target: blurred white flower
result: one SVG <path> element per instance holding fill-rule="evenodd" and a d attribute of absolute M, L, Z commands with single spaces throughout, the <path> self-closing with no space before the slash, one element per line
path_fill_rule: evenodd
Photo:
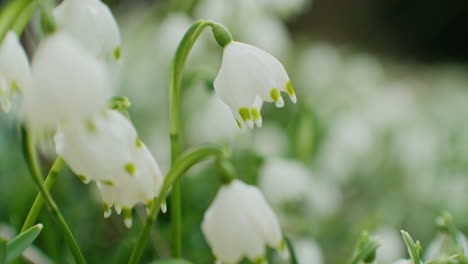
<path fill-rule="evenodd" d="M 268 102 L 276 102 L 276 106 L 280 107 L 284 106 L 284 102 L 280 92 L 282 91 L 287 92 L 294 104 L 297 99 L 288 76 L 284 68 L 278 60 L 266 52 L 253 46 L 243 43 L 233 41 L 224 48 L 222 65 L 214 82 L 214 86 L 217 94 L 231 109 L 240 127 L 246 125 L 251 128 L 256 121 L 257 126 L 261 126 L 261 118 L 260 109 L 262 100 Z"/>
<path fill-rule="evenodd" d="M 311 209 L 310 212 L 312 215 L 321 218 L 328 218 L 334 215 L 338 212 L 342 205 L 342 194 L 339 185 L 326 179 L 322 179 L 317 177 L 314 177 L 311 184 L 307 199 L 307 202 Z"/>
<path fill-rule="evenodd" d="M 392 263 L 393 264 L 413 264 L 413 261 L 411 260 L 405 259 L 402 259 L 398 260 Z"/>
<path fill-rule="evenodd" d="M 114 182 L 116 177 L 128 170 L 127 167 L 135 167 L 133 157 L 136 150 L 138 141 L 137 134 L 135 129 L 128 119 L 118 112 L 112 110 L 108 110 L 98 114 L 88 121 L 82 121 L 68 122 L 62 125 L 57 132 L 55 139 L 57 154 L 63 157 L 70 167 L 80 179 L 87 183 L 91 180 L 100 181 L 105 181 L 110 184 Z"/>
<path fill-rule="evenodd" d="M 145 145 L 141 143 L 133 154 L 134 166 L 134 171 L 130 174 L 122 171 L 116 178 L 112 185 L 102 181 L 95 182 L 101 191 L 105 209 L 104 216 L 107 217 L 111 214 L 110 206 L 113 206 L 117 213 L 120 213 L 120 208 L 122 208 L 124 213 L 124 223 L 129 228 L 132 224 L 132 216 L 131 211 L 133 206 L 140 202 L 146 204 L 151 203 L 154 198 L 158 196 L 164 179 L 161 171 L 155 159 Z M 166 205 L 162 203 L 161 208 L 164 213 L 166 210 Z"/>
<path fill-rule="evenodd" d="M 442 233 L 436 236 L 430 243 L 425 251 L 423 258 L 425 262 L 433 260 L 437 260 L 439 258 L 443 258 L 450 256 L 446 254 L 451 254 L 451 248 L 446 246 L 454 242 L 451 236 L 446 234 Z M 460 243 L 463 251 L 466 255 L 468 252 L 468 241 L 466 237 L 463 233 L 459 232 L 457 238 Z"/>
<path fill-rule="evenodd" d="M 114 56 L 117 60 L 120 56 L 120 33 L 117 23 L 108 6 L 103 3 L 99 0 L 65 0 L 54 9 L 53 13 L 60 30 L 65 31 L 71 35 L 85 47 L 91 53 L 100 58 L 107 58 Z"/>
<path fill-rule="evenodd" d="M 259 186 L 268 201 L 275 205 L 282 205 L 286 202 L 296 201 L 305 198 L 309 192 L 311 192 L 312 185 L 310 172 L 308 170 L 305 166 L 298 162 L 293 160 L 271 159 L 267 159 L 264 165 L 260 168 L 259 177 Z"/>
<path fill-rule="evenodd" d="M 391 228 L 383 227 L 385 228 L 378 229 L 373 235 L 380 245 L 377 250 L 377 254 L 376 259 L 378 264 L 389 264 L 398 259 L 402 257 L 405 251 L 405 247 L 404 247 L 400 233 L 396 230 Z"/>
<path fill-rule="evenodd" d="M 298 263 L 311 264 L 320 264 L 324 263 L 324 260 L 322 252 L 320 247 L 317 243 L 317 242 L 311 239 L 306 239 L 308 240 L 303 239 L 293 243 L 295 252 L 298 259 Z"/>
<path fill-rule="evenodd" d="M 266 157 L 282 157 L 286 155 L 289 147 L 288 143 L 289 139 L 285 131 L 279 126 L 272 123 L 266 123 L 261 129 L 257 129 L 252 135 L 252 148 L 263 156 Z M 228 113 L 232 116 L 230 112 Z"/>
<path fill-rule="evenodd" d="M 110 93 L 110 84 L 104 67 L 71 38 L 66 33 L 55 33 L 41 42 L 33 59 L 31 73 L 31 82 L 23 89 L 25 118 L 29 126 L 34 129 L 54 128 L 61 122 L 85 120 L 91 118 L 92 115 L 105 109 Z"/>
<path fill-rule="evenodd" d="M 24 89 L 24 88 L 30 77 L 30 68 L 27 56 L 19 41 L 18 37 L 14 31 L 9 31 L 0 45 L 0 103 L 2 108 L 5 112 L 9 111 L 11 104 L 10 102 L 16 93 L 16 89 Z"/>
<path fill-rule="evenodd" d="M 203 233 L 209 244 L 217 260 L 222 263 L 236 263 L 246 257 L 252 261 L 259 261 L 263 260 L 266 253 L 266 245 L 278 249 L 284 248 L 280 226 L 277 218 L 272 210 L 266 202 L 261 192 L 254 186 L 248 185 L 238 180 L 234 180 L 228 184 L 221 187 L 216 196 L 213 202 L 205 213 L 201 228 Z"/>

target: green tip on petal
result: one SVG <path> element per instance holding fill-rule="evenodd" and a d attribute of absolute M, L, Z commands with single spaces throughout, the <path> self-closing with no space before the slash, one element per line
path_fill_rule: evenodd
<path fill-rule="evenodd" d="M 96 127 L 93 121 L 91 120 L 87 120 L 86 123 L 86 127 L 89 132 L 92 133 L 96 132 Z"/>
<path fill-rule="evenodd" d="M 120 60 L 121 56 L 121 51 L 120 46 L 119 46 L 115 48 L 114 52 L 114 56 L 116 60 Z"/>
<path fill-rule="evenodd" d="M 261 118 L 259 110 L 255 108 L 252 108 L 251 111 L 252 115 L 254 120 L 259 120 Z"/>
<path fill-rule="evenodd" d="M 258 257 L 254 262 L 256 264 L 262 264 L 266 263 L 266 260 L 264 256 L 260 256 L 262 257 Z"/>
<path fill-rule="evenodd" d="M 122 209 L 124 219 L 124 223 L 127 228 L 130 228 L 132 225 L 132 209 L 130 208 L 126 208 L 126 207 Z"/>
<path fill-rule="evenodd" d="M 104 210 L 104 218 L 106 218 L 110 217 L 111 213 L 111 210 L 109 204 L 105 203 L 103 204 Z"/>
<path fill-rule="evenodd" d="M 134 176 L 135 172 L 136 172 L 136 168 L 134 164 L 132 163 L 127 163 L 125 166 L 125 171 L 132 176 Z"/>
<path fill-rule="evenodd" d="M 11 90 L 14 94 L 18 89 L 19 88 L 17 83 L 16 81 L 12 81 L 11 88 Z"/>
<path fill-rule="evenodd" d="M 271 88 L 270 95 L 271 99 L 276 102 L 279 101 L 280 95 L 279 90 L 277 88 L 273 88 L 272 90 Z"/>
<path fill-rule="evenodd" d="M 114 182 L 110 180 L 105 180 L 100 182 L 103 184 L 109 186 L 114 186 Z"/>
<path fill-rule="evenodd" d="M 77 176 L 83 183 L 88 184 L 90 182 L 89 178 L 84 175 L 80 174 L 77 175 Z"/>
<path fill-rule="evenodd" d="M 138 138 L 136 138 L 136 146 L 139 148 L 143 147 L 143 145 L 142 141 Z"/>
<path fill-rule="evenodd" d="M 295 94 L 294 90 L 290 81 L 288 81 L 286 85 L 286 88 L 285 88 L 289 96 L 293 96 Z"/>
<path fill-rule="evenodd" d="M 244 107 L 243 107 L 239 109 L 239 113 L 243 120 L 246 121 L 250 120 L 252 119 L 251 114 L 248 108 Z"/>

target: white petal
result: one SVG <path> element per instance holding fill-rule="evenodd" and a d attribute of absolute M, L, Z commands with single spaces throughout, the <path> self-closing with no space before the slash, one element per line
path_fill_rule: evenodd
<path fill-rule="evenodd" d="M 30 126 L 39 128 L 53 128 L 61 122 L 84 120 L 89 119 L 92 115 L 105 109 L 107 101 L 110 95 L 110 84 L 104 67 L 93 57 L 85 51 L 65 33 L 56 33 L 41 41 L 33 60 L 30 84 L 24 90 L 24 104 L 26 119 Z"/>
<path fill-rule="evenodd" d="M 99 0 L 64 0 L 61 4 L 56 7 L 53 12 L 55 18 L 60 29 L 66 31 L 79 41 L 87 50 L 96 56 L 101 57 L 108 57 L 113 55 L 120 45 L 120 34 L 118 26 L 109 8 Z"/>
<path fill-rule="evenodd" d="M 29 79 L 30 75 L 30 69 L 28 59 L 26 54 L 24 50 L 19 41 L 18 37 L 14 31 L 9 31 L 5 37 L 0 47 L 0 76 L 6 80 L 10 85 L 14 82 L 16 82 L 17 86 L 21 89 L 25 86 Z"/>

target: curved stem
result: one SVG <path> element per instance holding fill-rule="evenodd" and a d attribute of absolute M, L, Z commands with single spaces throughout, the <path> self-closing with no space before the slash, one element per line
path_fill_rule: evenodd
<path fill-rule="evenodd" d="M 146 244 L 149 238 L 150 232 L 153 224 L 156 220 L 159 213 L 159 209 L 162 203 L 166 198 L 171 186 L 180 179 L 183 174 L 190 168 L 201 161 L 213 156 L 218 157 L 222 156 L 225 153 L 223 148 L 218 146 L 204 146 L 206 147 L 201 147 L 179 158 L 173 165 L 171 169 L 166 176 L 158 197 L 154 199 L 149 208 L 149 213 L 144 226 L 139 236 L 137 243 L 134 248 L 128 264 L 136 264 L 140 263 L 140 259 Z"/>
<path fill-rule="evenodd" d="M 209 26 L 213 27 L 218 24 L 211 21 L 197 20 L 186 32 L 178 46 L 174 57 L 171 66 L 169 87 L 170 117 L 170 132 L 171 154 L 171 163 L 173 164 L 178 158 L 180 149 L 179 128 L 179 93 L 183 70 L 189 54 L 194 44 L 205 28 Z M 182 220 L 181 197 L 181 184 L 179 181 L 175 181 L 171 196 L 171 217 L 173 244 L 173 255 L 177 258 L 182 256 Z"/>
<path fill-rule="evenodd" d="M 45 185 L 43 182 L 40 172 L 40 169 L 36 151 L 34 146 L 34 142 L 31 136 L 26 129 L 23 129 L 23 145 L 26 156 L 32 173 L 33 179 L 38 187 L 41 194 L 46 204 L 51 215 L 54 219 L 58 225 L 61 230 L 70 249 L 75 259 L 77 264 L 85 264 L 86 262 L 76 241 L 64 218 L 63 217 L 56 204 Z"/>

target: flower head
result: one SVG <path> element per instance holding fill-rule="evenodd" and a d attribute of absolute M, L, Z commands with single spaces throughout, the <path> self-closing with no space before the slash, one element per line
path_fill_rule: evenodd
<path fill-rule="evenodd" d="M 55 128 L 59 123 L 89 119 L 92 115 L 105 109 L 110 93 L 110 85 L 105 68 L 92 56 L 88 53 L 67 34 L 60 32 L 48 37 L 41 42 L 33 59 L 31 69 L 31 81 L 23 91 L 24 95 L 24 108 L 26 120 L 32 128 Z"/>
<path fill-rule="evenodd" d="M 221 67 L 215 80 L 214 85 L 217 95 L 229 106 L 240 126 L 246 125 L 249 127 L 253 127 L 254 122 L 261 127 L 261 118 L 260 109 L 262 101 L 271 102 L 275 102 L 277 107 L 284 107 L 284 101 L 280 92 L 286 92 L 294 104 L 297 99 L 288 76 L 283 66 L 278 60 L 268 53 L 253 46 L 243 43 L 233 41 L 224 48 L 223 60 Z"/>
<path fill-rule="evenodd" d="M 9 31 L 0 46 L 0 104 L 4 111 L 8 111 L 10 107 L 10 101 L 15 94 L 18 88 L 23 89 L 27 82 L 30 76 L 30 69 L 27 56 L 18 39 L 18 37 L 14 31 Z"/>
<path fill-rule="evenodd" d="M 58 25 L 59 29 L 71 34 L 75 38 L 91 53 L 99 57 L 108 57 L 113 55 L 118 59 L 120 55 L 120 33 L 117 23 L 110 10 L 106 5 L 99 0 L 64 0 L 61 4 L 56 7 L 53 13 Z"/>
<path fill-rule="evenodd" d="M 244 183 L 238 180 L 234 180 L 228 184 L 223 186 L 218 192 L 214 201 L 206 212 L 202 224 L 202 231 L 217 259 L 221 262 L 232 263 L 240 262 L 244 256 L 253 261 L 258 261 L 263 259 L 266 251 L 266 245 L 275 248 L 280 249 L 284 248 L 280 226 L 277 218 L 272 210 L 266 202 L 260 191 L 255 187 Z"/>

